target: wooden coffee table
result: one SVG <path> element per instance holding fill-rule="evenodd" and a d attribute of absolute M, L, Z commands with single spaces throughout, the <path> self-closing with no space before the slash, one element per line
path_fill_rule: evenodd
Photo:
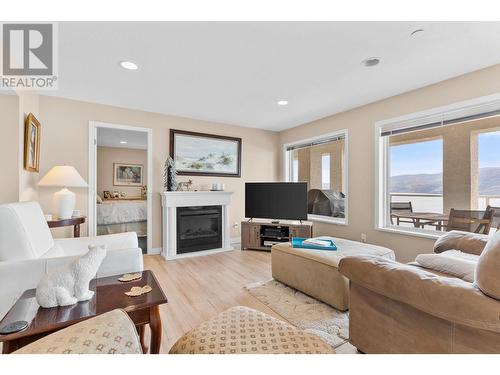
<path fill-rule="evenodd" d="M 141 339 L 141 343 L 144 353 L 148 352 L 144 340 L 144 325 L 149 324 L 151 331 L 150 353 L 155 354 L 159 353 L 161 342 L 162 327 L 159 310 L 159 306 L 168 302 L 152 271 L 147 270 L 142 272 L 142 278 L 129 282 L 121 282 L 117 280 L 121 275 L 93 279 L 90 285 L 90 289 L 96 292 L 93 298 L 89 301 L 81 302 L 71 306 L 51 308 L 41 308 L 36 301 L 36 289 L 31 289 L 24 292 L 0 323 L 0 328 L 14 321 L 23 320 L 28 322 L 28 327 L 22 331 L 6 335 L 0 335 L 0 340 L 3 344 L 3 354 L 10 353 L 49 334 L 76 323 L 115 309 L 122 309 L 126 311 L 136 326 Z M 134 286 L 142 286 L 151 285 L 152 291 L 146 294 L 135 297 L 129 297 L 123 293 Z"/>

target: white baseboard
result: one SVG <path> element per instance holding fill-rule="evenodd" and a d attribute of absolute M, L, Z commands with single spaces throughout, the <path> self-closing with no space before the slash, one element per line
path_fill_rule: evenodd
<path fill-rule="evenodd" d="M 231 237 L 230 239 L 230 243 L 231 245 L 236 244 L 240 244 L 241 242 L 241 237 Z"/>
<path fill-rule="evenodd" d="M 147 255 L 157 255 L 161 254 L 161 250 L 162 250 L 159 246 L 158 248 L 154 248 L 150 249 L 147 253 Z"/>

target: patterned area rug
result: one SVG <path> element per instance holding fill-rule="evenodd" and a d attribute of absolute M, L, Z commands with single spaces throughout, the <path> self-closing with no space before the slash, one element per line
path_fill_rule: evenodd
<path fill-rule="evenodd" d="M 321 302 L 275 280 L 264 282 L 254 283 L 245 287 L 251 294 L 293 325 L 299 328 L 317 335 L 321 337 L 331 345 L 336 348 L 348 341 L 348 313 L 339 311 Z"/>

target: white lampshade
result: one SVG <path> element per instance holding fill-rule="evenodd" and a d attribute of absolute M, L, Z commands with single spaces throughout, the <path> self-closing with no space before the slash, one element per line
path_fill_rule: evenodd
<path fill-rule="evenodd" d="M 41 186 L 66 187 L 87 187 L 88 185 L 78 172 L 73 166 L 68 166 L 64 165 L 62 166 L 55 166 L 39 181 L 38 185 Z"/>

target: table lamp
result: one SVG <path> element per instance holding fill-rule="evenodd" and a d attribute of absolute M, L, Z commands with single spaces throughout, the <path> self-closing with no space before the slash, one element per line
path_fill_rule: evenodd
<path fill-rule="evenodd" d="M 58 219 L 66 219 L 71 218 L 75 205 L 75 194 L 68 189 L 68 187 L 87 187 L 88 185 L 73 166 L 62 165 L 64 166 L 55 166 L 39 181 L 38 186 L 57 187 L 62 187 L 62 189 L 55 193 L 53 198 L 54 206 Z"/>

